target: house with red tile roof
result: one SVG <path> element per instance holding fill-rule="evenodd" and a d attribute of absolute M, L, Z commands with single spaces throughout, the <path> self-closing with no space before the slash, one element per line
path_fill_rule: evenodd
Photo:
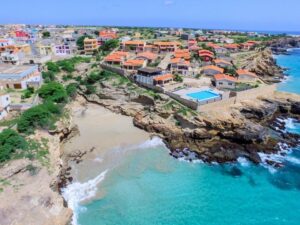
<path fill-rule="evenodd" d="M 129 53 L 128 52 L 116 51 L 118 52 L 114 52 L 110 54 L 104 58 L 104 62 L 108 64 L 115 65 L 120 65 L 129 57 Z"/>
<path fill-rule="evenodd" d="M 238 80 L 241 82 L 256 82 L 258 80 L 258 76 L 254 73 L 253 73 L 248 70 L 242 69 L 240 69 L 236 71 L 238 75 Z"/>
<path fill-rule="evenodd" d="M 171 73 L 176 74 L 189 75 L 191 67 L 190 68 L 190 63 L 189 61 L 184 59 L 185 58 L 172 58 L 170 63 L 170 67 Z"/>
<path fill-rule="evenodd" d="M 186 60 L 190 60 L 191 59 L 191 55 L 189 50 L 187 49 L 179 49 L 175 51 L 173 55 L 174 55 L 174 58 L 182 58 Z"/>
<path fill-rule="evenodd" d="M 223 59 L 215 59 L 214 62 L 215 65 L 222 68 L 231 67 L 232 67 L 232 63 L 227 61 Z"/>
<path fill-rule="evenodd" d="M 239 44 L 224 44 L 224 48 L 225 48 L 230 52 L 237 52 L 239 50 L 240 46 Z"/>
<path fill-rule="evenodd" d="M 150 52 L 157 53 L 159 52 L 159 50 L 158 46 L 156 46 L 152 44 L 146 44 L 144 48 L 145 53 L 146 52 Z"/>
<path fill-rule="evenodd" d="M 154 83 L 154 85 L 163 85 L 167 83 L 172 82 L 174 78 L 174 75 L 170 74 L 162 74 L 164 75 L 159 75 L 154 77 L 153 79 Z"/>
<path fill-rule="evenodd" d="M 122 43 L 122 48 L 125 52 L 126 51 L 143 52 L 146 45 L 146 42 L 145 41 L 135 40 L 129 40 L 131 41 L 126 41 Z"/>
<path fill-rule="evenodd" d="M 123 64 L 123 68 L 127 70 L 139 70 L 137 69 L 141 68 L 145 67 L 147 63 L 146 60 L 136 59 L 130 59 L 126 61 Z"/>
<path fill-rule="evenodd" d="M 103 45 L 106 41 L 114 39 L 117 39 L 118 37 L 116 32 L 112 30 L 103 30 L 99 32 L 99 37 L 97 38 L 98 42 L 99 47 L 100 46 Z"/>
<path fill-rule="evenodd" d="M 236 87 L 237 79 L 234 77 L 229 75 L 223 74 L 216 74 L 215 76 L 214 74 L 212 81 L 213 85 L 217 87 L 217 88 L 224 89 L 234 89 Z"/>
<path fill-rule="evenodd" d="M 139 59 L 146 60 L 150 63 L 156 60 L 158 56 L 157 54 L 150 52 L 140 52 L 142 53 L 138 53 L 136 59 Z"/>
<path fill-rule="evenodd" d="M 199 57 L 200 57 L 202 61 L 207 62 L 209 62 L 213 60 L 214 58 L 214 53 L 208 50 L 199 50 Z"/>
<path fill-rule="evenodd" d="M 224 69 L 214 65 L 209 65 L 202 67 L 201 72 L 206 75 L 211 76 L 217 74 L 219 74 L 224 73 Z"/>
<path fill-rule="evenodd" d="M 161 41 L 157 41 L 159 42 L 154 42 L 154 45 L 158 47 L 160 53 L 169 52 L 173 52 L 177 50 L 181 44 L 179 42 L 173 41 L 172 42 L 168 41 L 167 42 Z"/>
<path fill-rule="evenodd" d="M 212 43 L 208 43 L 207 46 L 213 48 L 216 53 L 219 54 L 223 54 L 227 53 L 227 49 L 216 44 Z"/>

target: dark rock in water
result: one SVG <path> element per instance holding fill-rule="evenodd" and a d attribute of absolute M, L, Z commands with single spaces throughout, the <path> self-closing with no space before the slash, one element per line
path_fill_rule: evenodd
<path fill-rule="evenodd" d="M 233 177 L 239 177 L 243 175 L 243 173 L 238 167 L 234 166 L 231 167 L 230 165 L 230 168 L 223 167 L 223 172 L 227 175 L 229 175 Z"/>
<path fill-rule="evenodd" d="M 300 115 L 300 102 L 296 102 L 292 104 L 291 107 L 291 113 L 295 114 Z"/>

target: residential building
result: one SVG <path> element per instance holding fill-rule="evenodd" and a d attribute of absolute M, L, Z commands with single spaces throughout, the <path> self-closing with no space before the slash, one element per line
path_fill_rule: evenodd
<path fill-rule="evenodd" d="M 154 85 L 154 81 L 153 79 L 154 77 L 162 75 L 162 70 L 158 68 L 146 67 L 145 68 L 141 68 L 137 70 L 137 74 L 135 75 L 134 76 L 134 80 L 139 83 L 144 84 L 150 85 Z"/>
<path fill-rule="evenodd" d="M 224 68 L 232 67 L 232 63 L 227 61 L 223 59 L 215 59 L 214 61 L 215 65 L 219 67 Z"/>
<path fill-rule="evenodd" d="M 114 52 L 110 54 L 104 58 L 104 62 L 111 65 L 120 65 L 118 66 L 122 65 L 123 62 L 128 59 L 129 55 L 129 53 L 128 52 L 116 51 L 118 52 Z"/>
<path fill-rule="evenodd" d="M 112 30 L 103 30 L 99 32 L 99 37 L 97 38 L 98 42 L 99 47 L 100 46 L 103 45 L 106 41 L 114 39 L 117 39 L 118 37 L 116 32 Z"/>
<path fill-rule="evenodd" d="M 62 43 L 54 45 L 52 50 L 54 54 L 54 55 L 58 56 L 62 56 L 71 55 L 73 53 L 71 47 L 68 43 Z"/>
<path fill-rule="evenodd" d="M 214 58 L 214 53 L 208 50 L 199 50 L 199 56 L 202 61 L 207 62 L 211 62 Z"/>
<path fill-rule="evenodd" d="M 174 58 L 183 58 L 185 60 L 189 60 L 191 59 L 191 55 L 189 50 L 187 49 L 179 49 L 175 51 L 173 55 L 174 55 Z"/>
<path fill-rule="evenodd" d="M 27 89 L 28 86 L 32 86 L 36 87 L 40 85 L 42 81 L 41 74 L 38 68 L 38 66 L 32 65 L 34 66 L 24 65 L 12 65 L 2 64 L 4 65 L 0 65 L 0 86 L 2 86 L 6 88 L 17 89 Z"/>
<path fill-rule="evenodd" d="M 239 44 L 224 44 L 223 48 L 224 47 L 225 48 L 230 52 L 237 52 L 239 50 L 240 46 Z"/>
<path fill-rule="evenodd" d="M 159 51 L 159 53 L 172 52 L 176 51 L 179 47 L 181 44 L 178 42 L 168 42 L 161 41 L 157 42 L 154 42 L 154 45 L 158 47 Z"/>
<path fill-rule="evenodd" d="M 184 59 L 185 58 L 172 58 L 171 61 L 170 65 L 170 69 L 171 73 L 175 74 L 190 75 L 191 75 L 191 70 L 190 63 L 189 61 Z"/>
<path fill-rule="evenodd" d="M 207 65 L 209 66 L 204 66 L 201 71 L 202 71 L 203 74 L 211 76 L 214 75 L 218 74 L 222 74 L 224 71 L 224 69 L 214 65 Z"/>
<path fill-rule="evenodd" d="M 138 68 L 142 68 L 146 66 L 147 62 L 148 61 L 136 59 L 131 59 L 129 60 L 128 60 L 123 63 L 123 67 L 124 69 L 134 71 L 140 69 Z"/>
<path fill-rule="evenodd" d="M 254 73 L 251 72 L 247 70 L 241 69 L 240 69 L 236 71 L 238 75 L 238 81 L 241 82 L 256 82 L 258 80 L 258 76 Z"/>
<path fill-rule="evenodd" d="M 94 54 L 95 51 L 98 50 L 98 40 L 96 39 L 85 38 L 84 41 L 84 49 L 85 55 L 90 55 Z"/>
<path fill-rule="evenodd" d="M 234 77 L 229 75 L 223 74 L 215 74 L 212 80 L 213 85 L 217 87 L 217 88 L 224 89 L 234 89 L 236 87 L 237 79 Z"/>
<path fill-rule="evenodd" d="M 150 63 L 156 60 L 158 56 L 157 55 L 157 54 L 150 52 L 140 52 L 142 53 L 138 53 L 136 59 L 138 59 L 147 60 L 148 62 L 149 63 Z"/>
<path fill-rule="evenodd" d="M 146 44 L 146 42 L 137 40 L 132 40 L 128 41 L 122 42 L 122 48 L 125 52 L 126 51 L 143 52 Z"/>

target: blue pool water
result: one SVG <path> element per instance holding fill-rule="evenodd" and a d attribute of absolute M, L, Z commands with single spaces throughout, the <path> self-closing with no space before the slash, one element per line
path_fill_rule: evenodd
<path fill-rule="evenodd" d="M 74 212 L 77 217 L 72 224 L 89 225 L 220 225 L 300 225 L 300 147 L 295 148 L 285 156 L 277 155 L 260 155 L 264 158 L 271 158 L 284 164 L 283 168 L 276 170 L 266 164 L 254 165 L 242 158 L 236 164 L 214 165 L 209 165 L 201 163 L 190 163 L 176 160 L 168 155 L 168 151 L 159 139 L 154 139 L 133 150 L 113 168 L 98 172 L 99 176 L 82 183 L 75 183 L 66 189 L 66 193 L 71 192 L 68 188 L 76 190 L 70 196 L 69 203 L 74 206 Z M 280 90 L 300 93 L 300 87 L 299 77 L 300 59 L 298 49 L 293 56 L 278 56 L 278 62 L 283 66 L 290 67 L 289 73 L 291 78 L 285 83 L 278 86 Z M 287 131 L 300 134 L 300 125 L 289 119 Z M 88 201 L 78 201 L 91 197 L 95 197 Z M 204 98 L 208 97 L 205 92 Z M 201 93 L 199 98 L 203 98 Z"/>
<path fill-rule="evenodd" d="M 206 90 L 197 92 L 193 93 L 190 93 L 186 95 L 194 99 L 201 101 L 209 100 L 215 98 L 219 97 L 220 95 L 210 90 Z"/>

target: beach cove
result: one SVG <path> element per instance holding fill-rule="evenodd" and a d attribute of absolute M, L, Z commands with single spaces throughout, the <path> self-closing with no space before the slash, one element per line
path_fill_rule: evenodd
<path fill-rule="evenodd" d="M 73 139 L 64 146 L 64 150 L 82 147 L 89 149 L 99 145 L 98 149 L 88 154 L 83 162 L 72 166 L 74 182 L 63 190 L 63 195 L 74 212 L 73 224 L 89 225 L 100 224 L 211 224 L 244 224 L 240 221 L 247 221 L 247 224 L 297 224 L 300 219 L 298 200 L 300 196 L 299 185 L 300 156 L 298 147 L 288 153 L 288 157 L 283 157 L 279 155 L 267 156 L 284 164 L 285 168 L 277 170 L 265 163 L 255 165 L 243 158 L 239 159 L 237 163 L 215 164 L 208 165 L 200 161 L 192 163 L 177 160 L 169 155 L 169 151 L 160 138 L 150 140 L 147 134 L 133 127 L 131 118 L 118 115 L 98 106 L 88 105 L 88 108 L 77 111 L 79 117 L 75 118 L 75 123 L 78 123 L 81 135 Z M 291 132 L 299 133 L 299 124 L 294 124 L 292 120 L 288 127 Z M 117 118 L 123 118 L 127 121 L 124 126 L 110 124 Z M 118 132 L 115 142 L 109 140 Z M 91 127 L 87 136 L 85 132 L 87 127 Z M 85 141 L 84 143 L 80 143 L 81 136 Z M 96 120 L 104 113 L 101 120 Z"/>

